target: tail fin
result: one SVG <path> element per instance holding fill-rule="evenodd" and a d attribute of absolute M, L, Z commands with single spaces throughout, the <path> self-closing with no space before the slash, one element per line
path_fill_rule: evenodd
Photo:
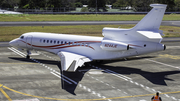
<path fill-rule="evenodd" d="M 140 30 L 147 30 L 154 31 L 159 30 L 160 25 L 162 21 L 162 19 L 164 15 L 166 8 L 167 5 L 161 4 L 151 4 L 150 6 L 154 8 L 139 22 L 133 29 Z"/>

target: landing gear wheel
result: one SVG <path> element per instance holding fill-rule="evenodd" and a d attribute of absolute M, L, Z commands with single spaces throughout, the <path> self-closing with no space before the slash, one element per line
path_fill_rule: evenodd
<path fill-rule="evenodd" d="M 28 55 L 27 54 L 26 59 L 30 59 L 30 56 Z"/>

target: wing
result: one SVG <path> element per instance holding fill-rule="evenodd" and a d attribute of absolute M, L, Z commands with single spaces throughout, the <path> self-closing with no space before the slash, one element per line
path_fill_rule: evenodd
<path fill-rule="evenodd" d="M 60 56 L 61 62 L 61 68 L 64 72 L 65 71 L 75 72 L 77 68 L 82 66 L 85 62 L 89 62 L 92 61 L 92 60 L 84 56 L 68 52 L 62 51 L 58 53 L 59 58 Z"/>

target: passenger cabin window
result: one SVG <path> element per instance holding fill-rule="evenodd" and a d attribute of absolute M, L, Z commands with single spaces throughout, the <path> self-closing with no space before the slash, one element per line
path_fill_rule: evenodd
<path fill-rule="evenodd" d="M 49 43 L 49 40 L 47 40 L 47 43 Z"/>
<path fill-rule="evenodd" d="M 56 44 L 56 41 L 54 39 L 54 44 Z"/>
<path fill-rule="evenodd" d="M 59 44 L 59 41 L 57 41 L 57 44 Z"/>
<path fill-rule="evenodd" d="M 49 42 L 52 43 L 52 40 Z"/>
<path fill-rule="evenodd" d="M 24 37 L 25 36 L 21 36 L 20 39 L 23 39 Z"/>
<path fill-rule="evenodd" d="M 45 40 L 42 41 L 45 43 Z"/>

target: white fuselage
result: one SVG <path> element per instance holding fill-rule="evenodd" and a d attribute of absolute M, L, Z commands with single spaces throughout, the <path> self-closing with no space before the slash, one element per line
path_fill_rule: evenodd
<path fill-rule="evenodd" d="M 128 50 L 122 50 L 116 51 L 118 50 L 112 51 L 104 50 L 101 48 L 102 40 L 103 42 L 103 37 L 99 37 L 83 36 L 76 35 L 58 34 L 46 33 L 36 32 L 32 32 L 30 33 L 26 33 L 22 35 L 21 37 L 16 39 L 11 41 L 10 44 L 16 44 L 18 45 L 12 45 L 17 47 L 28 50 L 41 50 L 49 52 L 56 54 L 61 51 L 64 51 L 73 53 L 85 56 L 93 60 L 98 60 L 113 59 L 126 57 L 143 54 L 151 52 L 159 51 L 164 49 L 164 47 L 163 45 L 159 43 L 149 42 L 130 42 L 132 41 L 126 42 L 126 43 L 130 45 L 130 49 Z M 108 44 L 110 48 L 114 49 L 117 48 L 112 45 L 114 44 Z M 160 47 L 160 49 L 157 49 L 157 45 L 161 46 Z M 23 35 L 23 38 L 20 38 L 22 37 Z"/>

